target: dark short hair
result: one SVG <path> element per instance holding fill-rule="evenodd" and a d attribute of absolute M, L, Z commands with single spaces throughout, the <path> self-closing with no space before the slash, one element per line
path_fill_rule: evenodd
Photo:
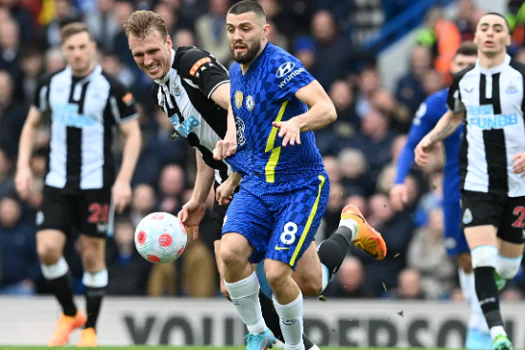
<path fill-rule="evenodd" d="M 89 30 L 86 24 L 81 22 L 73 22 L 63 26 L 61 29 L 61 39 L 62 43 L 63 43 L 72 36 L 84 32 L 88 34 L 90 41 L 94 41 L 94 39 Z"/>
<path fill-rule="evenodd" d="M 478 50 L 477 46 L 474 42 L 470 41 L 466 41 L 461 43 L 455 55 L 473 56 L 477 56 Z"/>
<path fill-rule="evenodd" d="M 255 12 L 256 16 L 262 18 L 266 21 L 266 16 L 265 12 L 263 8 L 258 2 L 251 0 L 244 0 L 235 4 L 228 10 L 228 14 L 232 14 L 237 15 L 250 12 Z"/>
<path fill-rule="evenodd" d="M 507 27 L 509 33 L 511 33 L 511 28 L 509 23 L 506 17 L 500 13 L 496 12 L 487 12 L 489 13 L 485 13 L 482 17 L 484 17 L 488 15 L 492 15 L 497 16 L 503 19 Z"/>

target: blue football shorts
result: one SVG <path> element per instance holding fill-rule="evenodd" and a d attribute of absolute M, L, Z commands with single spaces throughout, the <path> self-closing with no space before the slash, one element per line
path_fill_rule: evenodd
<path fill-rule="evenodd" d="M 312 176 L 306 176 L 301 181 L 272 183 L 267 183 L 259 177 L 251 176 L 245 177 L 241 183 L 240 190 L 235 195 L 227 211 L 222 231 L 223 234 L 235 232 L 244 235 L 254 249 L 249 261 L 253 263 L 258 263 L 265 259 L 273 259 L 288 264 L 295 270 L 296 264 L 313 240 L 327 206 L 329 194 L 329 180 L 326 172 Z"/>

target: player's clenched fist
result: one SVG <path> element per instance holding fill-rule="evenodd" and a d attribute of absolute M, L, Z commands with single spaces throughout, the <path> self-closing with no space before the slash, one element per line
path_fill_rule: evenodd
<path fill-rule="evenodd" d="M 131 201 L 131 197 L 132 193 L 131 186 L 129 182 L 117 180 L 114 184 L 112 190 L 112 195 L 113 199 L 114 207 L 117 213 L 122 213 Z"/>
<path fill-rule="evenodd" d="M 431 140 L 428 136 L 425 136 L 419 143 L 416 147 L 414 152 L 415 156 L 415 160 L 418 165 L 422 167 L 426 166 L 428 164 L 429 152 L 431 151 L 433 144 Z"/>
<path fill-rule="evenodd" d="M 193 238 L 194 240 L 198 239 L 199 230 L 199 225 L 202 220 L 204 216 L 205 210 L 205 203 L 199 203 L 197 200 L 191 199 L 182 208 L 178 215 L 179 220 L 188 228 L 190 228 L 193 233 Z"/>
<path fill-rule="evenodd" d="M 235 188 L 232 184 L 228 182 L 225 182 L 219 186 L 216 190 L 216 199 L 219 203 L 221 205 L 225 205 L 230 203 L 233 197 L 233 194 L 235 190 Z"/>
<path fill-rule="evenodd" d="M 222 183 L 216 190 L 216 199 L 220 205 L 225 205 L 230 203 L 233 197 L 234 192 L 239 185 L 242 179 L 238 173 L 234 173 L 229 176 L 227 180 Z"/>
<path fill-rule="evenodd" d="M 402 211 L 404 207 L 408 200 L 408 195 L 407 188 L 405 184 L 398 184 L 393 186 L 390 192 L 390 197 L 392 206 L 394 210 L 398 211 Z"/>
<path fill-rule="evenodd" d="M 227 158 L 235 154 L 237 148 L 237 144 L 235 141 L 221 140 L 219 141 L 218 141 L 213 152 L 213 156 L 215 160 L 222 160 Z"/>
<path fill-rule="evenodd" d="M 272 126 L 279 128 L 278 136 L 283 138 L 282 145 L 284 147 L 288 145 L 288 143 L 292 146 L 296 144 L 301 144 L 300 135 L 300 127 L 297 121 L 293 118 L 289 120 L 282 122 L 272 122 Z"/>
<path fill-rule="evenodd" d="M 513 172 L 516 174 L 520 174 L 525 172 L 525 152 L 521 152 L 523 153 L 518 153 L 512 157 L 513 164 Z"/>
<path fill-rule="evenodd" d="M 25 168 L 19 168 L 16 174 L 15 179 L 15 183 L 16 189 L 20 197 L 20 198 L 24 199 L 28 198 L 29 194 L 31 193 L 33 181 L 33 176 L 29 167 Z"/>

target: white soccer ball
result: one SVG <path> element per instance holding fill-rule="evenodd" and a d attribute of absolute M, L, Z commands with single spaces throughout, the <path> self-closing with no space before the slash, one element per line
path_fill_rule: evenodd
<path fill-rule="evenodd" d="M 142 219 L 136 227 L 134 239 L 136 248 L 140 255 L 149 262 L 161 264 L 171 262 L 180 257 L 185 249 L 187 242 L 187 234 L 184 226 L 178 218 L 168 213 L 160 212 L 156 212 L 148 215 Z"/>

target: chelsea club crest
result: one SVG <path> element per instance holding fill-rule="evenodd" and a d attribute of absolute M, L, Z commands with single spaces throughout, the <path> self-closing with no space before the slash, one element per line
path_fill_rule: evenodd
<path fill-rule="evenodd" d="M 246 106 L 248 110 L 252 111 L 254 109 L 255 105 L 255 101 L 253 96 L 249 95 L 246 99 Z"/>

